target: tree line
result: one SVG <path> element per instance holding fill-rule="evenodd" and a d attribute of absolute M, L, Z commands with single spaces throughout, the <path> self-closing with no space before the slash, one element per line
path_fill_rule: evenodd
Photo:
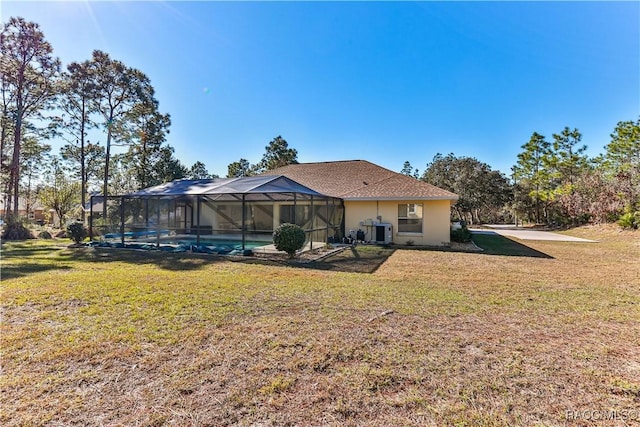
<path fill-rule="evenodd" d="M 85 206 L 89 192 L 118 195 L 181 178 L 200 179 L 216 177 L 199 161 L 189 167 L 182 164 L 167 141 L 171 122 L 170 115 L 161 111 L 151 82 L 145 74 L 96 49 L 88 60 L 68 64 L 64 69 L 37 24 L 12 16 L 0 31 L 0 88 L 1 92 L 0 131 L 0 186 L 5 199 L 3 217 L 9 220 L 17 219 L 19 197 L 29 213 L 36 201 L 55 211 L 62 222 L 76 207 Z M 509 176 L 472 157 L 436 154 L 422 174 L 407 161 L 400 172 L 459 194 L 459 199 L 452 209 L 452 218 L 474 223 L 527 221 L 532 223 L 563 224 L 618 221 L 634 228 L 640 226 L 640 119 L 618 122 L 602 155 L 589 159 L 579 130 L 566 127 L 550 139 L 536 132 L 523 145 Z M 261 160 L 253 164 L 243 157 L 227 166 L 227 177 L 253 176 L 297 161 L 298 152 L 278 135 L 266 147 Z M 60 137 L 66 142 L 57 154 L 46 141 Z M 79 209 L 77 215 L 84 221 L 84 210 Z M 114 154 L 112 147 L 124 148 Z"/>
<path fill-rule="evenodd" d="M 18 17 L 12 17 L 2 27 L 0 35 L 0 87 L 2 98 L 0 146 L 0 182 L 4 205 L 2 216 L 9 221 L 18 220 L 19 198 L 29 214 L 37 202 L 55 211 L 61 222 L 72 214 L 84 221 L 87 198 L 91 191 L 105 195 L 119 195 L 177 179 L 199 179 L 216 178 L 200 160 L 186 168 L 174 154 L 174 148 L 166 142 L 171 123 L 170 115 L 161 111 L 151 81 L 142 71 L 129 66 L 100 50 L 94 50 L 91 58 L 81 62 L 72 62 L 63 69 L 61 61 L 53 55 L 53 48 L 37 24 Z M 228 165 L 228 177 L 250 176 L 291 163 L 297 163 L 297 150 L 290 148 L 284 138 L 277 136 L 266 147 L 262 158 L 256 165 L 243 158 Z M 57 137 L 65 142 L 58 153 L 53 153 L 47 141 Z M 114 155 L 113 147 L 124 147 Z"/>
<path fill-rule="evenodd" d="M 564 225 L 578 225 L 590 222 L 599 223 L 618 221 L 623 227 L 640 228 L 640 119 L 620 121 L 613 131 L 603 154 L 590 159 L 585 153 L 588 147 L 581 143 L 582 135 L 578 129 L 566 127 L 558 133 L 553 133 L 551 141 L 536 131 L 523 146 L 509 177 L 474 158 L 437 154 L 422 175 L 407 160 L 400 173 L 420 179 L 458 194 L 460 198 L 452 208 L 452 217 L 472 223 L 525 221 L 530 223 Z"/>
<path fill-rule="evenodd" d="M 61 61 L 53 55 L 53 49 L 37 24 L 18 17 L 12 17 L 3 25 L 0 35 L 0 84 L 2 108 L 0 115 L 0 163 L 2 192 L 4 196 L 4 217 L 9 220 L 17 217 L 21 197 L 28 213 L 36 200 L 56 211 L 61 219 L 75 206 L 85 206 L 90 189 L 105 194 L 119 194 L 181 178 L 203 178 L 211 176 L 201 161 L 187 168 L 174 155 L 174 149 L 166 142 L 171 122 L 169 114 L 161 112 L 150 79 L 141 71 L 129 66 L 97 49 L 87 61 L 70 63 L 63 69 Z M 53 153 L 46 141 L 56 137 L 66 141 L 59 153 Z M 112 147 L 124 147 L 124 152 L 113 154 Z M 84 209 L 77 212 L 84 221 Z M 97 135 L 98 140 L 90 141 L 90 135 Z"/>

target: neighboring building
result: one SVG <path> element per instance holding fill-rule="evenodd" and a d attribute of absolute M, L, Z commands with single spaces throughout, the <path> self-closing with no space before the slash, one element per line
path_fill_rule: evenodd
<path fill-rule="evenodd" d="M 57 222 L 58 217 L 54 210 L 44 208 L 38 200 L 34 201 L 27 212 L 26 200 L 23 196 L 18 199 L 18 217 L 25 218 L 30 221 L 37 222 L 42 224 L 50 222 Z M 0 193 L 0 212 L 3 216 L 6 211 L 6 204 L 10 202 L 5 193 Z M 13 207 L 12 203 L 10 207 Z"/>
<path fill-rule="evenodd" d="M 416 245 L 440 246 L 450 244 L 450 206 L 457 201 L 458 195 L 419 180 L 384 168 L 364 160 L 292 164 L 266 172 L 262 175 L 283 175 L 319 193 L 344 200 L 345 213 L 345 234 L 359 230 L 365 231 L 365 241 L 380 241 L 384 230 L 384 241 L 390 240 L 398 244 L 405 244 L 411 242 Z M 392 227 L 384 229 L 381 224 L 387 224 Z"/>

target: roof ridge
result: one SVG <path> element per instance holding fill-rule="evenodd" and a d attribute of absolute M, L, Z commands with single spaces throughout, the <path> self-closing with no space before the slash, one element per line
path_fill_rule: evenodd
<path fill-rule="evenodd" d="M 289 164 L 292 165 L 301 165 L 322 164 L 340 163 L 357 162 L 363 162 L 372 163 L 368 161 L 361 159 L 353 159 L 349 160 L 342 160 L 326 161 L 306 162 L 302 162 L 293 164 Z M 285 165 L 285 166 L 289 166 L 290 165 Z"/>

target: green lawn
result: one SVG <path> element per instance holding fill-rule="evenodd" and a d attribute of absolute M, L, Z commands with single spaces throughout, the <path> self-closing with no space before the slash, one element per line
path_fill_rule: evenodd
<path fill-rule="evenodd" d="M 63 241 L 36 241 L 2 244 L 1 425 L 461 425 L 584 425 L 586 421 L 567 420 L 567 411 L 631 410 L 640 407 L 640 234 L 588 227 L 568 232 L 602 241 L 596 244 L 501 241 L 488 237 L 477 242 L 484 254 L 360 247 L 318 263 L 305 266 L 254 259 L 105 249 L 69 248 Z"/>

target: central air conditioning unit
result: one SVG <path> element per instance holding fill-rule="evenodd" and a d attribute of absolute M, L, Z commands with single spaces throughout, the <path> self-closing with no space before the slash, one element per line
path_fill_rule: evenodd
<path fill-rule="evenodd" d="M 392 225 L 388 223 L 377 223 L 374 227 L 374 239 L 376 243 L 381 244 L 390 244 L 393 240 L 392 235 L 393 237 L 392 230 Z"/>

